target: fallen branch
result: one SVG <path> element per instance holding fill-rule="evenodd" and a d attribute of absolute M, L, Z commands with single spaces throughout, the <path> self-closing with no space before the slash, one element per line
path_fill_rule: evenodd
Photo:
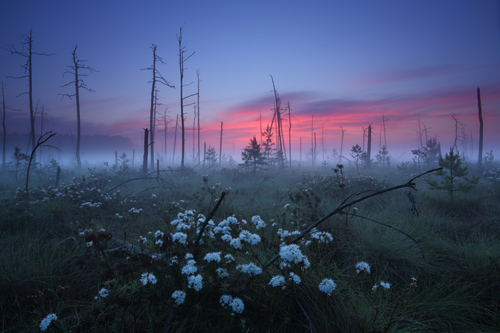
<path fill-rule="evenodd" d="M 194 244 L 197 246 L 199 245 L 199 242 L 208 223 L 215 213 L 220 205 L 225 196 L 225 192 L 222 192 L 221 196 L 217 202 L 216 206 L 214 208 L 205 220 L 202 226 L 198 236 Z"/>
<path fill-rule="evenodd" d="M 422 255 L 422 258 L 425 259 L 425 256 L 423 251 L 418 242 L 411 236 L 405 232 L 395 227 L 388 224 L 383 223 L 367 217 L 361 216 L 357 214 L 348 213 L 344 212 L 340 212 L 339 214 L 349 215 L 357 217 L 368 220 L 375 223 L 382 225 L 395 230 L 403 234 L 409 238 L 416 243 L 420 250 Z"/>
<path fill-rule="evenodd" d="M 328 219 L 334 215 L 342 213 L 344 209 L 351 206 L 375 196 L 379 195 L 399 189 L 404 188 L 408 188 L 416 190 L 414 180 L 429 173 L 443 169 L 441 168 L 436 168 L 422 173 L 411 179 L 406 183 L 382 190 L 373 193 L 352 201 L 346 202 L 351 196 L 343 202 L 335 209 L 319 220 L 304 230 L 302 233 L 292 240 L 291 240 L 289 244 L 296 243 L 308 234 L 311 230 L 315 228 Z M 271 265 L 275 261 L 280 257 L 279 253 L 266 263 L 262 268 L 265 269 Z"/>

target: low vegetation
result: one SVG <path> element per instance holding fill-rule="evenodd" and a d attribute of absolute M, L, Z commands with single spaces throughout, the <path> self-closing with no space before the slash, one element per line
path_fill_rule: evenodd
<path fill-rule="evenodd" d="M 467 171 L 478 180 L 463 192 L 435 186 L 448 173 L 426 174 L 409 164 L 391 168 L 327 166 L 308 170 L 292 168 L 262 170 L 261 161 L 253 157 L 248 146 L 248 167 L 203 171 L 186 168 L 158 170 L 146 176 L 127 165 L 126 157 L 120 158 L 121 164 L 78 172 L 67 170 L 57 171 L 57 163 L 33 169 L 28 193 L 23 186 L 24 156 L 2 170 L 0 218 L 0 319 L 2 332 L 38 331 L 247 332 L 300 332 L 493 331 L 500 327 L 500 288 L 498 281 L 500 270 L 499 170 L 493 161 L 481 174 L 471 166 Z"/>

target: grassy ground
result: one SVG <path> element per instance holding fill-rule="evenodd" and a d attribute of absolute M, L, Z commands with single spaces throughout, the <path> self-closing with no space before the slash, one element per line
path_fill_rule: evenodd
<path fill-rule="evenodd" d="M 146 179 L 132 170 L 105 168 L 76 172 L 63 170 L 59 186 L 55 187 L 55 170 L 41 170 L 32 178 L 29 196 L 17 187 L 23 185 L 23 179 L 14 180 L 9 170 L 3 170 L 0 207 L 0 327 L 3 332 L 38 331 L 44 318 L 53 312 L 58 320 L 46 321 L 48 330 L 77 331 L 206 332 L 321 332 L 332 331 L 375 332 L 414 331 L 494 331 L 500 329 L 500 240 L 498 184 L 484 177 L 473 191 L 457 196 L 452 203 L 445 193 L 428 190 L 423 177 L 416 180 L 418 191 L 411 191 L 416 198 L 418 215 L 412 212 L 407 188 L 385 193 L 354 205 L 331 217 L 299 242 L 299 252 L 285 254 L 285 247 L 298 234 L 341 204 L 378 190 L 405 183 L 419 172 L 410 169 L 370 170 L 341 169 L 335 172 L 330 168 L 272 170 L 253 175 L 237 169 L 226 169 L 218 171 L 166 170 L 149 175 Z M 206 229 L 199 245 L 195 243 L 204 219 L 214 208 L 223 191 L 226 195 Z M 318 288 L 324 279 L 331 279 L 336 285 L 335 290 Z M 366 261 L 371 271 L 357 273 L 355 265 Z M 249 262 L 264 270 L 250 274 L 245 272 Z M 175 290 L 186 293 L 183 303 L 171 297 Z M 205 255 L 219 252 L 220 262 L 208 261 Z M 224 307 L 221 303 L 221 295 L 231 296 L 233 302 Z M 251 221 L 257 214 L 265 222 L 264 229 Z M 271 278 L 282 275 L 284 282 L 273 286 Z M 245 239 L 245 234 L 261 238 L 253 244 Z M 187 236 L 186 245 L 176 240 L 180 232 Z M 202 280 L 199 291 L 194 277 L 199 274 Z M 282 257 L 266 266 L 273 257 L 281 253 Z M 232 254 L 234 262 L 223 259 L 226 254 Z M 196 273 L 183 272 L 189 265 Z M 300 283 L 295 281 L 290 273 L 300 277 Z M 245 305 L 241 311 L 237 298 Z"/>

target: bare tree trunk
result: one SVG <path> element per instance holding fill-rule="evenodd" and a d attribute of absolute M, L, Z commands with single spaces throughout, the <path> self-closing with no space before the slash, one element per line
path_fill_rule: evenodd
<path fill-rule="evenodd" d="M 368 144 L 367 151 L 367 160 L 366 162 L 367 166 L 370 166 L 371 158 L 371 142 L 372 130 L 371 125 L 369 125 L 368 130 L 368 139 L 367 146 Z"/>
<path fill-rule="evenodd" d="M 155 100 L 156 78 L 156 66 L 157 56 L 156 54 L 157 46 L 153 44 L 151 48 L 152 48 L 153 52 L 153 59 L 152 72 L 153 74 L 151 87 L 150 106 L 150 128 L 149 128 L 151 156 L 150 155 L 151 162 L 150 160 L 151 168 L 155 167 L 154 166 L 154 132 L 153 117 Z M 146 171 L 147 169 L 147 159 L 146 161 Z"/>
<path fill-rule="evenodd" d="M 287 105 L 289 116 L 289 163 L 290 169 L 292 166 L 292 160 L 291 139 L 291 131 L 292 127 L 291 116 L 291 111 L 290 104 L 288 101 Z"/>
<path fill-rule="evenodd" d="M 144 150 L 143 161 L 142 172 L 145 177 L 147 174 L 148 153 L 148 128 L 144 129 L 145 133 L 144 140 Z"/>
<path fill-rule="evenodd" d="M 316 150 L 317 146 L 316 141 L 316 132 L 314 132 L 314 145 L 313 152 L 314 158 L 313 167 L 317 166 L 316 165 Z"/>
<path fill-rule="evenodd" d="M 194 107 L 194 113 L 193 124 L 192 133 L 193 149 L 192 154 L 193 162 L 196 163 L 195 146 L 196 141 L 195 139 L 196 121 L 197 114 L 196 105 Z"/>
<path fill-rule="evenodd" d="M 479 132 L 479 145 L 478 162 L 478 166 L 480 167 L 482 166 L 482 162 L 483 142 L 483 129 L 484 131 L 483 124 L 482 110 L 480 94 L 480 89 L 478 86 L 477 91 L 478 109 L 479 125 L 480 123 Z"/>
<path fill-rule="evenodd" d="M 300 158 L 299 165 L 301 165 L 302 161 L 302 137 L 300 137 Z"/>
<path fill-rule="evenodd" d="M 179 46 L 179 60 L 180 82 L 180 102 L 181 116 L 180 114 L 181 120 L 181 151 L 181 168 L 185 167 L 184 166 L 185 156 L 185 126 L 184 119 L 185 121 L 184 112 L 184 107 L 183 100 L 195 95 L 194 94 L 184 97 L 183 92 L 184 67 L 184 63 L 195 53 L 193 52 L 186 57 L 184 56 L 185 50 L 185 46 L 182 46 L 182 28 L 181 26 L 179 34 L 177 38 Z"/>
<path fill-rule="evenodd" d="M 29 88 L 29 99 L 30 115 L 31 137 L 32 148 L 34 149 L 35 147 L 35 117 L 33 109 L 33 105 L 32 76 L 32 46 L 33 42 L 32 35 L 32 30 L 30 30 L 30 32 L 28 46 L 29 58 L 28 56 Z M 36 155 L 34 155 L 33 158 L 33 163 L 36 164 Z"/>
<path fill-rule="evenodd" d="M 24 50 L 17 50 L 14 46 L 10 46 L 9 50 L 12 54 L 19 55 L 27 59 L 27 60 L 24 66 L 26 74 L 22 76 L 18 77 L 9 76 L 10 78 L 14 78 L 18 79 L 23 78 L 28 78 L 28 84 L 29 88 L 28 93 L 29 98 L 30 120 L 30 133 L 31 145 L 34 150 L 36 144 L 35 139 L 35 116 L 33 106 L 33 89 L 32 56 L 35 55 L 43 55 L 48 56 L 51 54 L 48 54 L 33 52 L 33 44 L 32 29 L 30 29 L 29 35 L 25 35 L 24 38 L 23 49 L 26 48 L 27 49 L 26 53 Z M 36 156 L 33 156 L 32 162 L 36 165 Z"/>
<path fill-rule="evenodd" d="M 206 153 L 206 142 L 204 142 L 204 152 L 203 165 L 205 168 Z"/>
<path fill-rule="evenodd" d="M 178 122 L 179 116 L 177 113 L 176 122 L 174 138 L 173 156 L 173 163 L 175 163 L 175 158 L 176 146 L 177 136 Z"/>
<path fill-rule="evenodd" d="M 87 74 L 83 74 L 78 70 L 86 70 L 91 73 L 92 72 L 96 72 L 96 70 L 88 66 L 82 65 L 87 60 L 79 60 L 76 54 L 77 46 L 76 44 L 72 53 L 72 60 L 73 64 L 69 66 L 70 70 L 67 70 L 63 75 L 63 76 L 67 73 L 73 75 L 74 81 L 68 83 L 62 86 L 63 87 L 67 86 L 74 83 L 74 87 L 75 91 L 74 94 L 61 94 L 70 98 L 75 97 L 76 102 L 77 120 L 77 137 L 75 155 L 77 163 L 77 166 L 80 170 L 81 166 L 80 148 L 81 138 L 81 120 L 80 103 L 80 99 L 79 95 L 80 87 L 90 92 L 93 92 L 93 90 L 89 88 L 81 78 L 87 76 Z"/>
<path fill-rule="evenodd" d="M 2 165 L 5 166 L 6 160 L 6 104 L 4 91 L 4 87 L 3 80 L 1 84 L 2 86 L 2 109 L 3 113 L 2 118 L 3 137 L 3 141 L 2 146 L 3 144 L 2 159 Z"/>
<path fill-rule="evenodd" d="M 383 115 L 383 125 L 384 141 L 384 146 L 387 147 L 386 134 L 386 119 L 384 113 Z"/>
<path fill-rule="evenodd" d="M 78 67 L 78 63 L 76 59 L 76 45 L 75 48 L 73 52 L 73 59 L 75 70 L 75 94 L 77 113 L 77 128 L 76 151 L 76 156 L 77 166 L 79 170 L 81 167 L 80 149 L 81 135 L 81 122 L 80 109 L 79 88 Z"/>
<path fill-rule="evenodd" d="M 200 147 L 200 100 L 199 102 L 200 96 L 200 74 L 198 69 L 197 72 L 197 83 L 198 81 L 197 90 L 197 102 L 198 122 L 198 126 L 197 130 L 198 134 L 198 144 L 197 159 L 198 165 L 200 162 L 200 152 L 201 154 Z"/>
<path fill-rule="evenodd" d="M 155 120 L 157 101 L 157 94 L 158 90 L 156 86 L 158 82 L 170 88 L 176 88 L 168 82 L 161 74 L 158 70 L 156 66 L 157 62 L 164 64 L 163 59 L 156 53 L 157 47 L 155 44 L 152 44 L 151 48 L 153 52 L 153 63 L 151 67 L 145 68 L 141 70 L 151 70 L 152 72 L 151 90 L 150 99 L 150 124 L 149 128 L 150 134 L 151 155 L 150 159 L 151 169 L 154 169 L 154 146 L 155 124 Z"/>
<path fill-rule="evenodd" d="M 220 144 L 219 161 L 219 166 L 221 166 L 222 149 L 222 144 L 223 128 L 223 122 L 221 122 L 220 139 Z"/>
<path fill-rule="evenodd" d="M 344 134 L 345 132 L 342 126 L 340 126 L 341 130 L 341 144 L 339 160 L 339 164 L 343 163 L 342 162 L 343 152 L 343 148 Z"/>
<path fill-rule="evenodd" d="M 315 156 L 314 139 L 314 130 L 313 132 L 314 124 L 314 115 L 312 115 L 311 128 L 311 142 L 312 166 L 313 168 L 315 165 Z"/>

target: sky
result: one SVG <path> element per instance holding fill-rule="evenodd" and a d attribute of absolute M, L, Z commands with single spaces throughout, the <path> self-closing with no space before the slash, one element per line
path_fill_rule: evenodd
<path fill-rule="evenodd" d="M 133 1 L 3 0 L 0 5 L 0 77 L 5 87 L 5 100 L 15 111 L 9 110 L 6 115 L 7 132 L 29 132 L 29 111 L 27 95 L 19 95 L 27 90 L 27 80 L 8 78 L 23 75 L 25 58 L 8 53 L 11 46 L 21 49 L 24 36 L 33 28 L 34 52 L 54 54 L 50 56 L 33 56 L 33 99 L 45 108 L 44 129 L 63 134 L 76 132 L 76 102 L 60 95 L 73 93 L 72 87 L 61 87 L 72 79 L 63 75 L 71 61 L 71 53 L 77 44 L 77 56 L 97 71 L 84 78 L 85 83 L 96 92 L 81 91 L 82 135 L 106 134 L 126 136 L 140 148 L 149 117 L 151 71 L 142 70 L 152 65 L 152 44 L 157 45 L 157 52 L 165 62 L 157 69 L 175 89 L 160 86 L 158 112 L 174 120 L 168 127 L 167 151 L 172 151 L 175 120 L 180 111 L 179 66 L 177 37 L 181 26 L 186 52 L 196 52 L 186 63 L 184 82 L 184 95 L 196 93 L 197 69 L 200 74 L 200 114 L 202 143 L 219 148 L 220 128 L 223 121 L 223 153 L 238 157 L 253 135 L 260 139 L 260 127 L 272 123 L 274 100 L 271 74 L 283 104 L 290 102 L 292 121 L 292 159 L 298 160 L 301 140 L 304 161 L 311 146 L 311 130 L 316 133 L 319 159 L 340 151 L 341 136 L 344 130 L 344 155 L 355 144 L 363 145 L 363 130 L 372 125 L 374 152 L 385 142 L 394 162 L 412 158 L 410 150 L 419 148 L 418 128 L 426 128 L 428 137 L 436 137 L 445 150 L 454 144 L 456 119 L 460 136 L 467 135 L 468 146 L 459 148 L 477 160 L 479 127 L 476 91 L 480 86 L 485 127 L 485 151 L 498 150 L 500 139 L 500 8 L 498 0 L 340 1 Z M 193 106 L 187 106 L 186 114 L 186 158 L 192 155 L 192 138 Z M 286 145 L 288 149 L 288 114 L 284 124 Z M 156 151 L 163 151 L 163 139 L 156 142 Z M 385 139 L 382 131 L 383 117 L 386 130 Z M 163 130 L 163 123 L 158 123 L 157 131 Z M 37 118 L 37 137 L 41 123 Z"/>

